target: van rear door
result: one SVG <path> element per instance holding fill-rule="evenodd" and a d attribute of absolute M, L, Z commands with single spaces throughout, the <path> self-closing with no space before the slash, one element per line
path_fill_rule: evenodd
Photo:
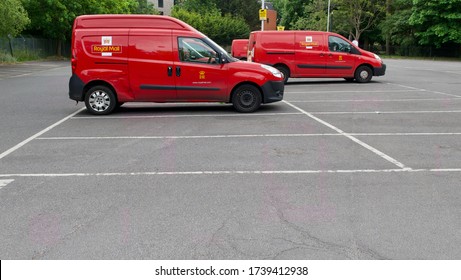
<path fill-rule="evenodd" d="M 175 101 L 177 98 L 176 85 L 176 77 L 174 74 L 174 65 L 172 39 L 172 30 L 145 30 L 130 29 L 129 47 L 130 45 L 129 73 L 130 83 L 136 100 L 141 101 L 163 102 L 170 101 Z"/>
<path fill-rule="evenodd" d="M 299 75 L 305 77 L 305 76 L 314 77 L 320 77 L 325 75 L 326 61 L 326 56 L 327 54 L 325 46 L 323 33 L 316 33 L 302 32 L 295 32 L 295 51 L 296 71 L 293 76 Z"/>

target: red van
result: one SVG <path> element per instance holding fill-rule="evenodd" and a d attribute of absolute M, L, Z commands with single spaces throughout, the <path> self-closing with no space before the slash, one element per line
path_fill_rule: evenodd
<path fill-rule="evenodd" d="M 96 114 L 108 114 L 125 102 L 219 102 L 231 103 L 238 112 L 252 112 L 258 109 L 261 103 L 268 103 L 282 100 L 284 90 L 283 75 L 275 68 L 262 64 L 243 62 L 229 56 L 226 51 L 204 35 L 180 20 L 165 16 L 139 15 L 88 15 L 76 17 L 72 33 L 72 76 L 69 82 L 69 96 L 71 100 L 84 101 L 89 112 Z"/>
<path fill-rule="evenodd" d="M 343 78 L 349 81 L 356 81 L 362 83 L 369 82 L 373 76 L 383 76 L 386 70 L 386 66 L 378 55 L 361 49 L 339 34 L 329 32 L 313 31 L 255 31 L 250 34 L 249 43 L 249 55 L 248 60 L 265 64 L 270 65 L 278 69 L 285 75 L 285 83 L 289 77 L 294 78 Z"/>
<path fill-rule="evenodd" d="M 247 39 L 236 39 L 232 41 L 231 50 L 231 55 L 235 58 L 242 60 L 247 60 L 248 50 L 248 44 L 249 40 Z"/>

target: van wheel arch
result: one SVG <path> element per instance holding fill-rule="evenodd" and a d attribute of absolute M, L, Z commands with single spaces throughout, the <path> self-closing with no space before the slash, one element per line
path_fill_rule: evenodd
<path fill-rule="evenodd" d="M 238 84 L 233 88 L 230 96 L 229 103 L 232 103 L 234 108 L 238 111 L 244 113 L 250 113 L 256 111 L 264 101 L 264 95 L 262 89 L 257 84 L 249 82 L 245 82 Z M 248 108 L 246 105 L 239 101 L 239 97 L 235 96 L 243 91 L 249 93 L 248 96 L 254 95 L 253 96 L 252 100 L 255 102 L 252 105 L 248 104 Z M 255 93 L 258 95 L 256 96 L 253 94 Z"/>
<path fill-rule="evenodd" d="M 118 109 L 119 105 L 123 104 L 118 101 L 117 95 L 115 89 L 109 83 L 102 81 L 93 81 L 89 83 L 84 87 L 84 101 L 86 106 L 90 113 L 99 115 L 110 114 L 114 109 Z M 97 98 L 101 99 L 101 98 L 106 100 L 108 105 L 107 109 L 100 110 L 104 105 L 96 109 L 96 104 L 95 99 L 99 99 Z"/>
<path fill-rule="evenodd" d="M 369 64 L 360 64 L 356 69 L 354 73 L 354 77 L 356 82 L 361 83 L 366 83 L 370 81 L 371 81 L 372 77 L 374 74 L 374 67 Z M 366 75 L 362 75 L 362 73 L 365 73 L 366 71 Z"/>
<path fill-rule="evenodd" d="M 273 66 L 273 67 L 277 69 L 284 74 L 284 83 L 287 83 L 289 76 L 290 78 L 291 72 L 288 66 L 284 64 L 277 64 Z"/>

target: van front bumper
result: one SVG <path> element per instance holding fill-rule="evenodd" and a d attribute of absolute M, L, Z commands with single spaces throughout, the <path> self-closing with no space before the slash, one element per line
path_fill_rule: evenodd
<path fill-rule="evenodd" d="M 270 103 L 280 101 L 283 99 L 284 87 L 285 85 L 283 81 L 268 81 L 262 86 L 263 94 L 264 98 L 263 103 Z"/>
<path fill-rule="evenodd" d="M 386 71 L 386 65 L 384 64 L 382 64 L 382 67 L 378 67 L 374 68 L 374 76 L 384 76 Z"/>
<path fill-rule="evenodd" d="M 73 74 L 69 81 L 69 98 L 76 101 L 84 101 L 84 92 L 83 94 L 84 84 L 83 82 L 77 75 Z"/>

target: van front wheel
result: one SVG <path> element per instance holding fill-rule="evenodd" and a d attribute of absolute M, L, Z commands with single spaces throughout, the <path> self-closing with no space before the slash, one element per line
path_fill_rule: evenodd
<path fill-rule="evenodd" d="M 89 112 L 93 114 L 100 115 L 109 114 L 115 109 L 117 102 L 115 95 L 112 90 L 107 87 L 103 86 L 94 86 L 87 91 L 85 98 L 85 104 Z"/>
<path fill-rule="evenodd" d="M 284 83 L 286 84 L 289 78 L 290 74 L 290 72 L 288 68 L 284 66 L 280 66 L 278 65 L 274 67 L 277 69 L 283 74 L 284 78 Z"/>
<path fill-rule="evenodd" d="M 239 112 L 246 113 L 250 113 L 256 111 L 260 106 L 262 102 L 262 96 L 259 90 L 255 86 L 251 85 L 240 85 L 234 92 L 232 99 L 232 103 L 234 108 Z"/>
<path fill-rule="evenodd" d="M 371 68 L 367 66 L 361 66 L 357 68 L 355 74 L 355 80 L 359 83 L 365 83 L 369 82 L 372 78 L 373 73 Z"/>

